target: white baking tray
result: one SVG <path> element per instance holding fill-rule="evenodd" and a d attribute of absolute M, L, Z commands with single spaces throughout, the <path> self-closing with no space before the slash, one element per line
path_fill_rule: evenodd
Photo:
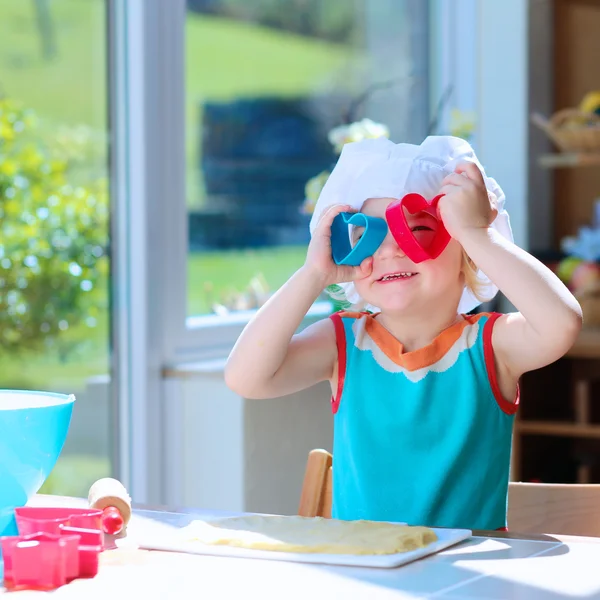
<path fill-rule="evenodd" d="M 308 563 L 360 567 L 383 568 L 394 568 L 436 553 L 467 539 L 472 535 L 472 530 L 456 529 L 442 529 L 432 528 L 438 536 L 438 541 L 425 547 L 412 551 L 388 555 L 356 555 L 318 554 L 243 549 L 227 546 L 206 545 L 199 542 L 185 542 L 177 539 L 176 535 L 170 535 L 160 534 L 149 537 L 137 538 L 136 543 L 142 549 L 214 556 Z"/>

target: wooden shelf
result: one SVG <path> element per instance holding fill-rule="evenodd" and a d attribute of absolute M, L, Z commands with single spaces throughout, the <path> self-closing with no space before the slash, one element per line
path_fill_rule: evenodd
<path fill-rule="evenodd" d="M 600 328 L 583 328 L 578 338 L 573 346 L 566 355 L 570 358 L 600 359 Z"/>
<path fill-rule="evenodd" d="M 518 434 L 532 434 L 563 437 L 592 438 L 600 438 L 600 425 L 583 424 L 579 424 L 567 421 L 517 421 L 516 426 Z"/>
<path fill-rule="evenodd" d="M 538 160 L 539 166 L 546 168 L 576 168 L 583 167 L 600 166 L 600 152 L 596 153 L 560 153 L 541 155 Z"/>

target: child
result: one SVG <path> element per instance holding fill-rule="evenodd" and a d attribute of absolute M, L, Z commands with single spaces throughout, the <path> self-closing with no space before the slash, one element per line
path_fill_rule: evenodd
<path fill-rule="evenodd" d="M 415 525 L 479 529 L 505 529 L 513 419 L 519 403 L 518 380 L 522 374 L 548 364 L 563 356 L 573 343 L 581 327 L 581 310 L 576 300 L 553 273 L 513 242 L 502 190 L 493 179 L 487 177 L 468 143 L 453 137 L 429 137 L 419 146 L 393 143 L 383 138 L 346 145 L 315 207 L 306 262 L 258 312 L 241 335 L 228 361 L 225 376 L 230 388 L 250 399 L 285 396 L 327 379 L 331 383 L 334 420 L 332 517 L 406 522 Z M 389 232 L 379 248 L 358 267 L 336 265 L 331 258 L 330 229 L 335 216 L 344 210 L 384 218 L 387 205 L 413 191 L 431 199 L 440 193 L 439 215 L 452 240 L 438 258 L 416 264 L 407 257 Z M 339 283 L 349 301 L 368 307 L 371 311 L 338 313 L 295 334 L 304 316 L 324 288 Z M 465 315 L 482 301 L 491 299 L 499 288 L 519 311 L 514 313 Z M 407 215 L 408 224 L 424 246 L 435 234 L 440 222 L 430 214 Z M 355 242 L 362 233 L 355 228 L 351 236 Z"/>

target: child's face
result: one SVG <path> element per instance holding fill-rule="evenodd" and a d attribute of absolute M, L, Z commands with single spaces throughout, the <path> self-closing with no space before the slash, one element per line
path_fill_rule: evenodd
<path fill-rule="evenodd" d="M 452 301 L 458 304 L 464 288 L 464 277 L 461 271 L 462 261 L 462 248 L 459 243 L 452 239 L 440 256 L 434 260 L 427 260 L 417 264 L 408 258 L 400 248 L 389 231 L 386 238 L 373 256 L 373 270 L 369 277 L 354 282 L 357 291 L 363 300 L 387 312 L 415 312 Z M 418 241 L 425 246 L 432 240 L 439 225 L 437 219 L 425 213 L 414 215 L 406 213 L 408 224 Z M 387 198 L 371 198 L 364 203 L 361 212 L 369 216 L 384 218 L 387 206 L 395 199 Z M 355 228 L 351 235 L 354 243 L 362 233 L 362 228 Z"/>

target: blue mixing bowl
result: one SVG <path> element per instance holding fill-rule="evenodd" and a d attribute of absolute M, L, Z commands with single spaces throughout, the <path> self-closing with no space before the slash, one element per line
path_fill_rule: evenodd
<path fill-rule="evenodd" d="M 75 397 L 55 393 L 7 390 L 0 390 L 0 535 L 16 535 L 16 526 L 14 518 L 14 508 L 24 506 L 28 501 L 40 488 L 53 468 L 62 450 L 69 429 Z"/>

